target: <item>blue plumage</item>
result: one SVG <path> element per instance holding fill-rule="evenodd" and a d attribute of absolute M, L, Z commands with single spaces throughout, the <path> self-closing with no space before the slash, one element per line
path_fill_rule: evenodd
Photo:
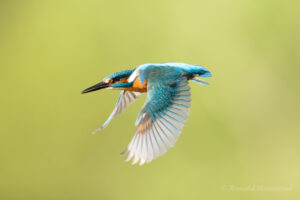
<path fill-rule="evenodd" d="M 114 73 L 104 78 L 104 80 L 109 79 L 115 79 L 117 78 L 119 80 L 123 78 L 126 78 L 130 76 L 135 69 L 135 68 L 131 70 L 126 70 Z"/>
<path fill-rule="evenodd" d="M 112 84 L 112 88 L 119 89 L 131 87 L 133 84 L 132 82 L 126 83 L 125 81 L 124 83 L 122 82 L 118 83 L 117 83 L 113 85 Z"/>
<path fill-rule="evenodd" d="M 136 121 L 137 130 L 133 138 L 128 146 L 123 153 L 128 153 L 127 161 L 133 159 L 133 164 L 139 162 L 142 166 L 145 162 L 149 162 L 167 152 L 176 142 L 188 117 L 191 101 L 191 95 L 188 81 L 192 80 L 200 84 L 209 84 L 197 77 L 212 77 L 210 71 L 199 65 L 193 65 L 182 63 L 152 63 L 141 65 L 131 70 L 127 70 L 115 73 L 106 77 L 103 81 L 83 91 L 84 93 L 104 88 L 122 89 L 122 91 L 116 106 L 114 110 L 108 119 L 96 132 L 101 130 L 108 125 L 111 120 L 118 115 L 132 103 L 142 93 L 147 92 L 148 94 L 145 105 L 140 112 Z"/>
<path fill-rule="evenodd" d="M 141 65 L 137 68 L 140 72 L 141 80 L 142 81 L 146 80 L 148 76 L 155 76 L 159 79 L 165 78 L 168 79 L 173 80 L 173 79 L 178 77 L 184 73 L 192 77 L 195 75 L 197 75 L 201 77 L 210 77 L 212 76 L 209 70 L 199 65 L 193 65 L 182 63 L 156 63 L 154 64 L 145 64 Z"/>

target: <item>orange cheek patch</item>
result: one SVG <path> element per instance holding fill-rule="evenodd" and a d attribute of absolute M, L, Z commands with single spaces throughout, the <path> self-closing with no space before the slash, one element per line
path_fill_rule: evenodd
<path fill-rule="evenodd" d="M 140 78 L 136 78 L 131 88 L 126 89 L 130 91 L 143 92 L 147 92 L 147 81 L 145 80 L 143 84 L 140 82 Z"/>
<path fill-rule="evenodd" d="M 123 78 L 125 79 L 122 79 L 118 82 L 123 83 L 127 83 L 128 82 L 128 78 Z"/>

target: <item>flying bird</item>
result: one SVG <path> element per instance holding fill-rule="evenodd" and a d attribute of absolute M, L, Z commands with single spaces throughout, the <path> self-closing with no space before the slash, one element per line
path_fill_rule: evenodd
<path fill-rule="evenodd" d="M 199 65 L 193 65 L 182 63 L 153 63 L 151 64 L 143 64 L 131 70 L 117 72 L 104 78 L 104 80 L 82 91 L 82 93 L 86 93 L 102 89 L 116 89 L 121 90 L 120 96 L 113 111 L 105 123 L 93 132 L 95 133 L 104 129 L 109 124 L 111 120 L 117 116 L 131 104 L 143 93 L 148 93 L 145 104 L 139 114 L 135 123 L 137 129 L 131 141 L 125 150 L 120 154 L 127 154 L 126 162 L 132 159 L 132 164 L 138 163 L 142 165 L 146 162 L 148 163 L 167 152 L 176 142 L 187 120 L 191 104 L 191 95 L 188 81 L 191 80 L 203 85 L 209 84 L 198 77 L 212 77 L 210 71 Z"/>

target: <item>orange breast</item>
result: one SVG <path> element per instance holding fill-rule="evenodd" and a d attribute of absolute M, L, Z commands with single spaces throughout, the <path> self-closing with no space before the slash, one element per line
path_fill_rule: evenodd
<path fill-rule="evenodd" d="M 127 88 L 126 89 L 126 90 L 138 92 L 147 92 L 147 82 L 145 79 L 144 83 L 142 83 L 140 82 L 140 78 L 136 78 L 132 86 L 133 87 Z"/>

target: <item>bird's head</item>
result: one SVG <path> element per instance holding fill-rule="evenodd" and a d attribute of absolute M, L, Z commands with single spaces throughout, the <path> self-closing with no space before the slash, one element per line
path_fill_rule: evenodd
<path fill-rule="evenodd" d="M 131 75 L 134 70 L 124 70 L 126 71 L 117 72 L 104 78 L 103 81 L 100 82 L 82 91 L 82 94 L 98 90 L 107 88 L 108 89 L 114 88 L 113 87 L 114 85 L 122 83 L 127 83 L 129 76 Z"/>

